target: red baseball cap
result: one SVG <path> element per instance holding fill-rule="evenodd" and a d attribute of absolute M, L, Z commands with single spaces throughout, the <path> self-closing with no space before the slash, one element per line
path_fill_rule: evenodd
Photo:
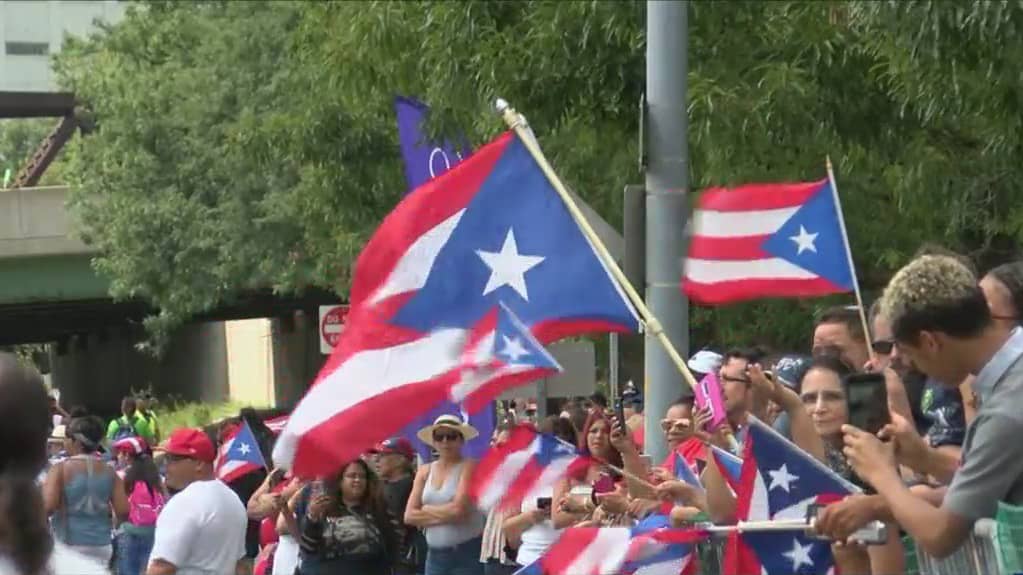
<path fill-rule="evenodd" d="M 163 447 L 163 451 L 168 454 L 192 458 L 200 461 L 212 463 L 216 457 L 214 445 L 206 433 L 199 429 L 189 428 L 175 430 L 170 436 Z"/>
<path fill-rule="evenodd" d="M 377 444 L 373 450 L 374 453 L 387 454 L 398 454 L 410 458 L 415 458 L 415 452 L 411 444 L 407 439 L 398 437 L 392 437 Z"/>

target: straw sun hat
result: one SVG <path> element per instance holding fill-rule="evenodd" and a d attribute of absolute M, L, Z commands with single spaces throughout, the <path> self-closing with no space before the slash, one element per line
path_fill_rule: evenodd
<path fill-rule="evenodd" d="M 465 441 L 471 440 L 477 437 L 480 433 L 472 426 L 463 422 L 458 416 L 445 414 L 438 417 L 433 424 L 420 429 L 417 433 L 417 437 L 424 443 L 433 447 L 433 435 L 436 430 L 444 428 L 453 430 L 459 432 Z"/>

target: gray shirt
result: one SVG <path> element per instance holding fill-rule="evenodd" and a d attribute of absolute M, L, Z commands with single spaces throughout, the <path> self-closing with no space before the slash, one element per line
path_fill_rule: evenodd
<path fill-rule="evenodd" d="M 1017 505 L 1023 504 L 1023 414 L 1020 408 L 1023 403 L 1023 330 L 1016 328 L 1003 346 L 978 374 L 973 386 L 980 401 L 980 408 L 973 422 L 968 426 L 962 448 L 960 467 L 955 474 L 944 500 L 945 507 L 961 517 L 971 520 L 995 517 L 999 501 Z"/>

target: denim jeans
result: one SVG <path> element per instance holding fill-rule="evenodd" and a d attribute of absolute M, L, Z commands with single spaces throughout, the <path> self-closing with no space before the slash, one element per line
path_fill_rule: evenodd
<path fill-rule="evenodd" d="M 119 538 L 117 561 L 118 575 L 144 575 L 148 564 L 154 541 L 154 534 L 143 535 L 122 533 Z"/>
<path fill-rule="evenodd" d="M 482 542 L 482 538 L 478 537 L 453 547 L 447 548 L 429 548 L 427 553 L 425 575 L 484 575 L 484 565 L 480 561 L 480 554 Z"/>
<path fill-rule="evenodd" d="M 522 567 L 515 565 L 505 565 L 497 560 L 492 559 L 484 564 L 484 575 L 512 575 Z"/>

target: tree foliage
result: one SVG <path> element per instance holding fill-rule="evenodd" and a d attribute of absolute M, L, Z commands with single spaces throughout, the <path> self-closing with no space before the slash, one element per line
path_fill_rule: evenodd
<path fill-rule="evenodd" d="M 68 46 L 58 58 L 59 76 L 92 108 L 101 129 L 78 142 L 68 158 L 76 187 L 72 206 L 86 238 L 101 250 L 97 268 L 112 278 L 115 296 L 146 298 L 163 310 L 153 327 L 169 327 L 248 288 L 269 285 L 285 291 L 315 284 L 346 290 L 349 262 L 403 189 L 392 103 L 395 94 L 415 95 L 432 105 L 431 129 L 437 134 L 463 133 L 477 145 L 504 128 L 490 110 L 495 97 L 504 97 L 526 114 L 560 174 L 612 223 L 620 223 L 622 188 L 643 179 L 638 167 L 638 108 L 645 76 L 644 4 L 636 2 L 380 2 L 312 3 L 149 3 L 129 12 L 126 20 L 88 40 Z M 1021 8 L 1009 3 L 851 2 L 784 2 L 690 3 L 689 114 L 692 188 L 743 182 L 823 178 L 826 155 L 833 160 L 858 268 L 866 293 L 874 293 L 923 240 L 965 251 L 987 263 L 1010 256 L 1023 229 L 1019 190 Z M 815 301 L 768 302 L 693 312 L 697 340 L 733 343 L 759 340 L 790 348 L 804 348 Z"/>

